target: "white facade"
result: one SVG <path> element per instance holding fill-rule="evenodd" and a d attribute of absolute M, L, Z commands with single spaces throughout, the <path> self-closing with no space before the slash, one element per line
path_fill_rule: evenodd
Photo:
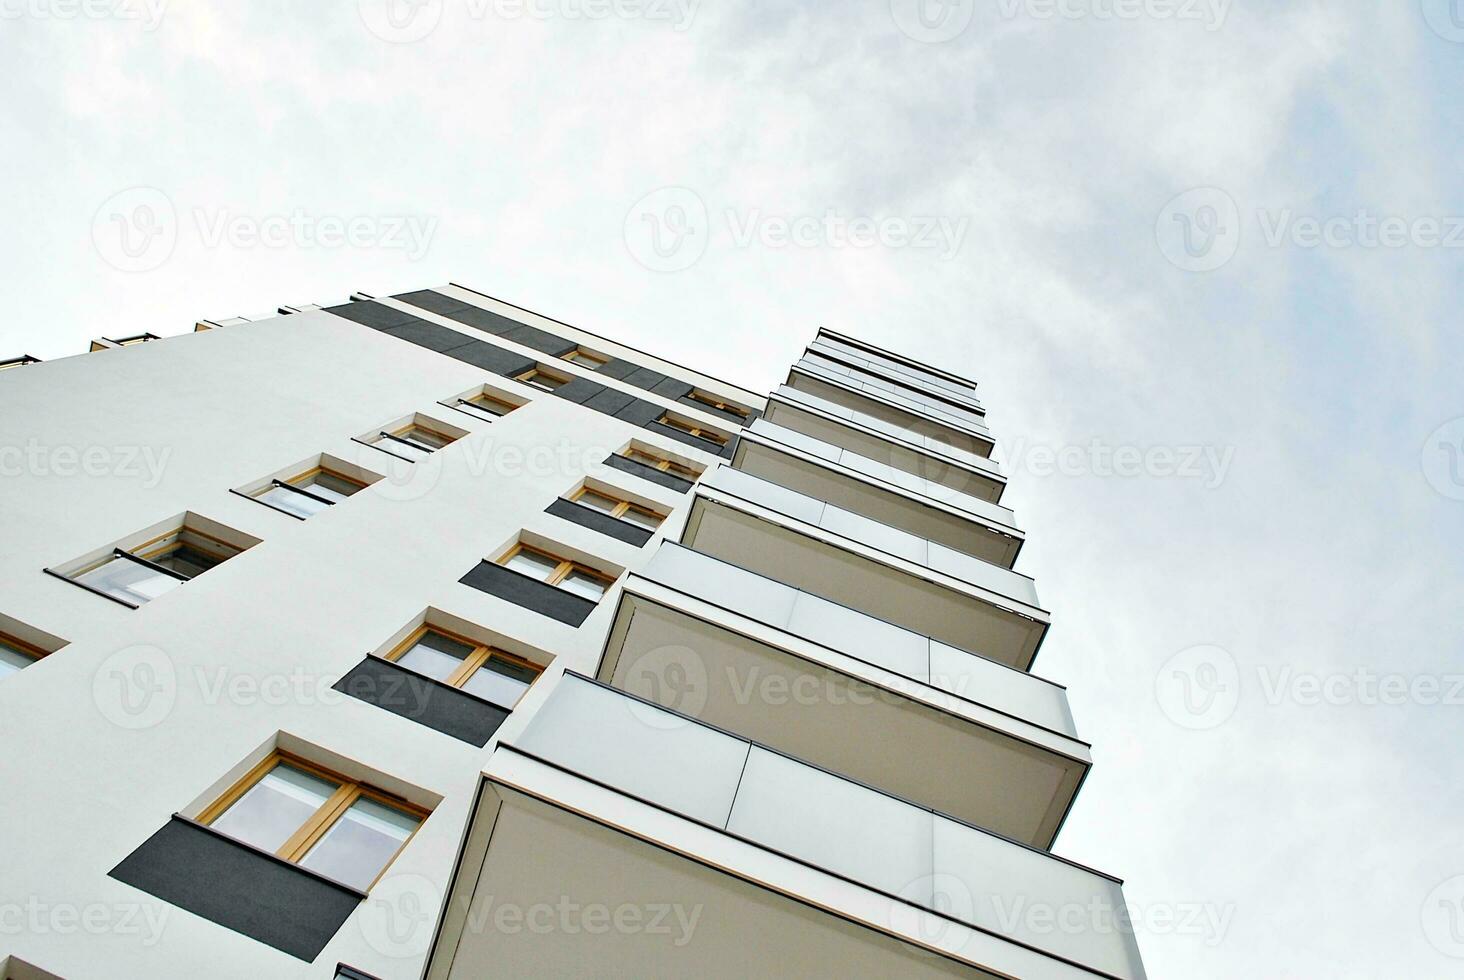
<path fill-rule="evenodd" d="M 974 397 L 962 383 L 825 332 L 771 404 L 766 398 L 452 285 L 437 292 L 770 416 L 722 454 L 317 308 L 0 371 L 1 633 L 50 654 L 0 680 L 0 744 L 6 745 L 0 815 L 0 961 L 68 978 L 333 977 L 339 962 L 372 977 L 786 975 L 1111 977 L 1142 980 L 1143 970 L 1127 932 L 1015 935 L 994 921 L 979 886 L 969 910 L 933 915 L 944 881 L 969 874 L 1026 901 L 1121 903 L 1117 883 L 1046 854 L 1091 762 L 1057 686 L 1027 674 L 1048 622 L 1029 581 L 1010 570 L 1021 541 Z M 278 748 L 431 813 L 315 957 L 305 960 L 109 875 L 176 815 L 194 819 Z M 386 655 L 425 621 L 545 668 L 483 748 L 331 688 L 370 654 Z M 135 609 L 63 580 L 82 563 L 165 532 L 181 517 L 252 547 Z M 458 581 L 521 541 L 604 572 L 616 582 L 579 626 Z M 736 435 L 728 417 L 396 298 L 377 303 L 665 410 L 685 422 Z M 585 485 L 669 516 L 641 547 L 545 511 Z M 305 521 L 246 496 L 321 461 L 372 484 Z M 704 471 L 698 489 L 685 493 L 603 463 L 635 445 Z M 412 465 L 364 442 L 412 417 L 461 438 Z M 486 387 L 522 407 L 491 421 L 446 404 Z M 482 906 L 489 893 L 525 912 L 555 906 L 544 931 Z M 735 670 L 810 698 L 736 694 Z M 646 920 L 662 905 L 681 907 L 678 932 L 651 930 Z M 621 917 L 605 929 L 583 917 L 597 902 Z M 868 691 L 867 710 L 826 693 Z"/>

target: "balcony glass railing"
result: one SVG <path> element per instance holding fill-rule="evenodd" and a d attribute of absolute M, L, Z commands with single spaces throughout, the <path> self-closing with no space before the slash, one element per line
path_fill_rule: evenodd
<path fill-rule="evenodd" d="M 638 575 L 653 582 L 872 665 L 1040 727 L 1076 739 L 1077 735 L 1064 688 L 1028 673 L 966 651 L 674 543 L 665 542 Z"/>
<path fill-rule="evenodd" d="M 1010 528 L 1016 528 L 1016 518 L 1012 511 L 975 494 L 963 491 L 826 442 L 820 439 L 765 419 L 757 419 L 748 430 L 770 440 L 844 467 L 881 482 L 936 500 L 990 522 Z"/>
<path fill-rule="evenodd" d="M 902 447 L 910 447 L 955 464 L 1001 479 L 1000 468 L 993 460 L 949 444 L 935 437 L 918 433 L 894 423 L 889 422 L 784 385 L 779 387 L 773 398 L 797 407 L 860 426 Z"/>
<path fill-rule="evenodd" d="M 738 470 L 722 468 L 703 481 L 703 485 L 716 489 L 952 577 L 1032 607 L 1041 608 L 1034 582 L 1030 577 L 960 552 L 897 528 L 832 505 Z"/>
<path fill-rule="evenodd" d="M 972 404 L 979 408 L 975 387 L 957 383 L 927 371 L 923 371 L 894 360 L 848 344 L 833 336 L 821 333 L 810 346 L 810 350 L 822 350 L 843 360 L 860 365 L 867 370 L 882 371 L 891 376 L 907 380 Z"/>
<path fill-rule="evenodd" d="M 1121 882 L 875 790 L 575 675 L 565 674 L 513 747 L 572 773 L 799 860 L 899 900 L 1086 969 L 1122 980 L 1142 980 L 1144 973 L 1132 932 L 1126 928 Z"/>
<path fill-rule="evenodd" d="M 989 438 L 990 434 L 984 416 L 974 411 L 961 408 L 941 400 L 838 362 L 811 349 L 796 365 L 797 369 L 837 384 L 858 389 L 872 397 L 916 413 L 935 417 L 937 421 Z"/>

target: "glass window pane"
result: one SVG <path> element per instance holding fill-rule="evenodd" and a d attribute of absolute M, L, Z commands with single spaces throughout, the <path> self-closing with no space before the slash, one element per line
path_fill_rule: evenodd
<path fill-rule="evenodd" d="M 537 553 L 525 550 L 520 550 L 505 562 L 506 567 L 541 581 L 547 581 L 560 564 L 557 560 Z"/>
<path fill-rule="evenodd" d="M 607 586 L 603 580 L 580 571 L 572 571 L 566 578 L 559 583 L 560 587 L 571 593 L 585 597 L 597 602 L 605 593 Z"/>
<path fill-rule="evenodd" d="M 144 556 L 157 564 L 191 578 L 221 563 L 223 558 L 217 555 L 205 552 L 179 540 L 157 554 Z"/>
<path fill-rule="evenodd" d="M 321 501 L 314 500 L 287 487 L 271 487 L 270 489 L 258 495 L 257 499 L 305 519 L 331 506 Z"/>
<path fill-rule="evenodd" d="M 302 866 L 359 889 L 367 889 L 404 843 L 420 822 L 417 817 L 375 801 L 363 798 L 356 801 L 311 849 L 300 862 Z"/>
<path fill-rule="evenodd" d="M 29 665 L 34 662 L 31 656 L 20 648 L 0 639 L 0 677 L 13 673 Z"/>
<path fill-rule="evenodd" d="M 126 558 L 114 557 L 101 566 L 76 576 L 75 580 L 107 594 L 135 604 L 142 604 L 166 593 L 181 584 L 180 580 Z"/>
<path fill-rule="evenodd" d="M 474 647 L 438 633 L 429 631 L 420 638 L 395 661 L 405 668 L 439 680 L 445 680 L 454 672 L 462 666 L 462 662 L 474 651 Z"/>
<path fill-rule="evenodd" d="M 387 451 L 411 461 L 420 461 L 426 459 L 430 454 L 430 450 L 412 443 L 406 443 L 393 440 L 382 440 L 380 446 Z"/>
<path fill-rule="evenodd" d="M 400 438 L 429 449 L 441 449 L 452 441 L 444 436 L 419 426 L 412 426 L 400 433 L 395 434 Z"/>
<path fill-rule="evenodd" d="M 339 783 L 317 777 L 282 762 L 267 774 L 211 824 L 215 829 L 267 851 L 276 852 L 326 801 L 339 787 Z"/>
<path fill-rule="evenodd" d="M 619 505 L 620 501 L 592 490 L 587 490 L 574 501 L 587 507 L 609 514 Z"/>
<path fill-rule="evenodd" d="M 503 403 L 490 398 L 484 395 L 480 395 L 460 403 L 464 407 L 468 407 L 489 418 L 496 418 L 501 417 L 511 411 L 511 407 Z"/>
<path fill-rule="evenodd" d="M 620 518 L 625 521 L 649 530 L 654 530 L 659 527 L 662 520 L 659 516 L 631 508 L 627 510 Z"/>
<path fill-rule="evenodd" d="M 464 690 L 506 708 L 512 708 L 538 675 L 537 671 L 493 656 L 485 665 L 474 672 L 463 685 Z"/>
<path fill-rule="evenodd" d="M 308 490 L 312 494 L 334 501 L 340 501 L 358 492 L 362 487 L 356 482 L 326 471 L 317 471 L 298 481 L 291 481 L 296 485 Z"/>

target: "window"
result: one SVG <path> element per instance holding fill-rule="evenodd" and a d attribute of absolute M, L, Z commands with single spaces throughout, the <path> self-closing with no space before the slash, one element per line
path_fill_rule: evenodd
<path fill-rule="evenodd" d="M 239 553 L 258 541 L 240 545 L 204 531 L 186 521 L 171 531 L 127 549 L 116 547 L 104 558 L 85 564 L 70 573 L 53 573 L 135 608 L 166 593 Z"/>
<path fill-rule="evenodd" d="M 16 358 L 0 361 L 0 370 L 5 370 L 11 368 L 21 367 L 36 363 L 41 363 L 39 359 L 29 355 L 23 355 Z"/>
<path fill-rule="evenodd" d="M 253 499 L 302 519 L 308 518 L 353 495 L 366 487 L 365 483 L 323 467 L 316 467 L 284 481 L 273 479 L 265 488 L 252 494 Z"/>
<path fill-rule="evenodd" d="M 453 406 L 467 411 L 468 414 L 475 415 L 481 418 L 494 419 L 507 415 L 518 406 L 485 391 L 468 398 L 457 398 Z"/>
<path fill-rule="evenodd" d="M 415 420 L 393 430 L 381 430 L 372 438 L 366 439 L 367 443 L 389 454 L 411 462 L 423 461 L 434 452 L 456 441 L 459 436 L 451 435 Z"/>
<path fill-rule="evenodd" d="M 622 453 L 622 457 L 670 474 L 694 482 L 699 478 L 701 471 L 650 451 L 631 446 Z"/>
<path fill-rule="evenodd" d="M 553 391 L 570 382 L 572 378 L 556 373 L 541 366 L 537 366 L 517 376 L 514 379 L 545 391 Z"/>
<path fill-rule="evenodd" d="M 598 601 L 613 583 L 613 578 L 586 565 L 519 543 L 498 559 L 498 564 L 531 578 L 591 601 Z"/>
<path fill-rule="evenodd" d="M 728 436 L 712 429 L 705 428 L 696 423 L 681 419 L 668 413 L 662 416 L 658 421 L 687 434 L 710 442 L 718 446 L 725 446 L 728 441 Z"/>
<path fill-rule="evenodd" d="M 113 342 L 121 346 L 128 346 L 135 345 L 161 339 L 159 336 L 148 333 L 117 339 Z"/>
<path fill-rule="evenodd" d="M 715 396 L 699 390 L 694 390 L 686 396 L 690 400 L 723 412 L 731 414 L 746 421 L 750 414 L 749 410 L 738 405 L 721 400 Z"/>
<path fill-rule="evenodd" d="M 405 668 L 455 687 L 511 710 L 541 672 L 541 667 L 519 657 L 430 626 L 424 626 L 385 658 Z"/>
<path fill-rule="evenodd" d="M 582 365 L 592 370 L 597 370 L 609 362 L 610 358 L 595 352 L 590 351 L 582 347 L 578 347 L 562 355 L 565 360 Z"/>
<path fill-rule="evenodd" d="M 0 678 L 19 671 L 45 656 L 46 652 L 6 634 L 0 632 Z"/>
<path fill-rule="evenodd" d="M 362 891 L 369 890 L 417 829 L 428 812 L 407 802 L 282 752 L 275 752 L 199 815 L 198 822 L 299 866 Z"/>
<path fill-rule="evenodd" d="M 584 486 L 568 498 L 573 502 L 653 532 L 664 521 L 665 516 L 648 507 L 614 496 L 609 493 Z"/>

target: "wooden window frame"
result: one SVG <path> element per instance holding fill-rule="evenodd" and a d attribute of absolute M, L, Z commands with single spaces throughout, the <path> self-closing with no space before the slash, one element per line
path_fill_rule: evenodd
<path fill-rule="evenodd" d="M 596 568 L 571 559 L 566 559 L 540 548 L 520 542 L 516 543 L 496 560 L 496 564 L 506 567 L 508 562 L 522 551 L 556 561 L 558 565 L 549 578 L 542 580 L 545 584 L 556 587 L 573 572 L 578 571 L 604 582 L 607 592 L 617 579 Z"/>
<path fill-rule="evenodd" d="M 289 863 L 297 865 L 339 820 L 354 803 L 364 798 L 418 817 L 417 825 L 363 891 L 369 891 L 413 839 L 431 812 L 423 807 L 350 778 L 285 751 L 275 749 L 198 815 L 197 822 L 209 827 L 278 765 L 285 764 L 317 777 L 338 784 L 338 788 L 274 854 Z"/>
<path fill-rule="evenodd" d="M 730 441 L 730 437 L 708 427 L 701 426 L 700 424 L 679 419 L 667 412 L 658 421 L 662 424 L 670 426 L 698 438 L 704 439 L 717 445 L 722 448 Z"/>
<path fill-rule="evenodd" d="M 618 496 L 612 492 L 589 486 L 582 486 L 566 499 L 577 503 L 588 494 L 593 494 L 616 502 L 616 506 L 609 512 L 608 516 L 621 520 L 626 512 L 634 511 L 644 516 L 655 519 L 657 527 L 664 522 L 667 516 L 647 506 L 633 502 Z"/>
<path fill-rule="evenodd" d="M 429 453 L 437 452 L 456 442 L 460 438 L 416 421 L 412 421 L 395 430 L 381 430 L 379 434 L 406 442 Z M 430 433 L 444 441 L 444 445 L 436 447 L 417 443 L 412 441 L 407 434 L 415 430 Z"/>
<path fill-rule="evenodd" d="M 436 634 L 474 648 L 471 654 L 464 658 L 463 664 L 442 682 L 460 690 L 475 672 L 494 658 L 518 667 L 534 671 L 536 678 L 545 670 L 542 666 L 527 659 L 479 642 L 463 635 L 429 624 L 423 624 L 384 657 L 387 661 L 396 662 L 428 634 Z"/>
<path fill-rule="evenodd" d="M 515 376 L 514 380 L 521 382 L 541 391 L 552 392 L 558 388 L 570 383 L 574 380 L 573 376 L 559 373 L 542 365 L 537 365 Z M 553 379 L 559 382 L 555 387 L 548 387 L 535 383 L 532 379 L 540 375 Z"/>
<path fill-rule="evenodd" d="M 23 655 L 30 658 L 33 662 L 37 662 L 48 656 L 50 652 L 44 650 L 36 645 L 20 639 L 12 634 L 0 630 L 0 642 L 18 651 Z"/>
<path fill-rule="evenodd" d="M 491 419 L 486 419 L 481 415 L 474 414 L 473 417 L 488 421 L 495 420 L 506 416 L 522 406 L 484 391 L 467 398 L 456 398 L 456 404 L 487 413 L 479 401 L 490 403 L 497 408 L 504 409 L 501 413 Z"/>
<path fill-rule="evenodd" d="M 750 410 L 740 405 L 722 400 L 701 390 L 695 389 L 686 396 L 694 402 L 736 415 L 745 421 L 751 414 Z"/>
<path fill-rule="evenodd" d="M 611 358 L 587 349 L 582 346 L 578 346 L 572 350 L 565 353 L 561 358 L 571 363 L 581 364 L 593 370 L 598 370 L 610 362 Z"/>
<path fill-rule="evenodd" d="M 692 482 L 696 482 L 702 474 L 686 464 L 679 463 L 652 451 L 631 446 L 619 454 L 624 458 L 650 466 L 659 471 L 669 473 Z M 657 461 L 653 464 L 636 458 L 636 454 Z"/>

